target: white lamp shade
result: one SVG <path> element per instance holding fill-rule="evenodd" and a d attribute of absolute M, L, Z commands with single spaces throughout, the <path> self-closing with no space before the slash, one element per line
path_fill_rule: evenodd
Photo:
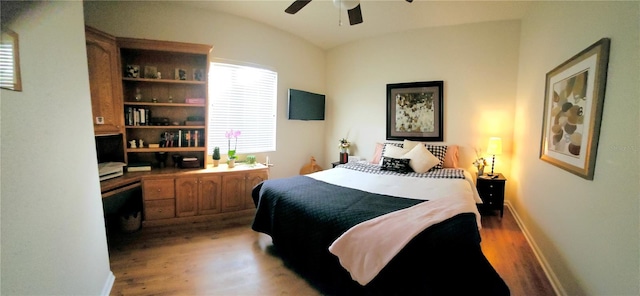
<path fill-rule="evenodd" d="M 501 138 L 497 137 L 490 137 L 489 142 L 487 150 L 487 154 L 494 155 L 498 155 L 502 154 L 502 143 Z"/>
<path fill-rule="evenodd" d="M 335 7 L 340 8 L 347 10 L 353 9 L 354 8 L 360 4 L 359 0 L 333 0 L 333 3 Z"/>

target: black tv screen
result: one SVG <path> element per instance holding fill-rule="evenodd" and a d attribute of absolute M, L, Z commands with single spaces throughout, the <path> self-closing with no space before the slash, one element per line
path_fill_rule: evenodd
<path fill-rule="evenodd" d="M 288 120 L 324 120 L 325 114 L 325 95 L 313 93 L 305 91 L 293 89 L 289 89 L 288 114 Z"/>

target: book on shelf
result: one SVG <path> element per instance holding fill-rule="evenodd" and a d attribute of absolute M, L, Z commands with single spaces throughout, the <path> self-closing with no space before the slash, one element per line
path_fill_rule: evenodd
<path fill-rule="evenodd" d="M 148 162 L 129 162 L 131 163 L 127 164 L 127 171 L 130 172 L 150 171 L 151 169 L 151 164 Z"/>

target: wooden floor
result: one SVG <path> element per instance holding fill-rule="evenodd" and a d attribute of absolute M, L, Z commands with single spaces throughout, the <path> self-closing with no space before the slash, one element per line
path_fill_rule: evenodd
<path fill-rule="evenodd" d="M 251 216 L 219 224 L 204 223 L 165 227 L 146 227 L 137 232 L 129 234 L 121 233 L 110 226 L 108 233 L 111 268 L 116 278 L 110 295 L 321 295 L 317 291 L 295 273 L 285 267 L 280 259 L 272 252 L 270 237 L 250 230 Z M 554 291 L 510 212 L 505 208 L 504 218 L 491 214 L 482 218 L 482 249 L 488 259 L 510 288 L 512 295 L 555 295 Z"/>

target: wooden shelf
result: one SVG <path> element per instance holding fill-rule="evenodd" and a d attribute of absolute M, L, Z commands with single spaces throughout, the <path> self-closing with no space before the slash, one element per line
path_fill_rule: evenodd
<path fill-rule="evenodd" d="M 196 126 L 172 125 L 168 125 L 166 126 L 126 126 L 127 129 L 185 129 L 190 130 L 199 129 L 203 129 L 206 127 L 204 126 Z"/>
<path fill-rule="evenodd" d="M 198 104 L 176 103 L 165 103 L 143 102 L 124 102 L 125 107 L 126 106 L 143 106 L 164 107 L 196 107 L 200 108 L 205 107 L 205 104 Z"/>
<path fill-rule="evenodd" d="M 206 151 L 206 147 L 161 147 L 159 148 L 128 148 L 127 147 L 126 152 L 135 152 L 133 153 L 140 152 L 150 153 L 153 152 L 201 152 Z"/>
<path fill-rule="evenodd" d="M 158 83 L 171 84 L 185 84 L 202 85 L 206 84 L 206 81 L 186 80 L 161 79 L 143 78 L 131 78 L 123 77 L 122 79 L 123 81 L 140 82 Z"/>

